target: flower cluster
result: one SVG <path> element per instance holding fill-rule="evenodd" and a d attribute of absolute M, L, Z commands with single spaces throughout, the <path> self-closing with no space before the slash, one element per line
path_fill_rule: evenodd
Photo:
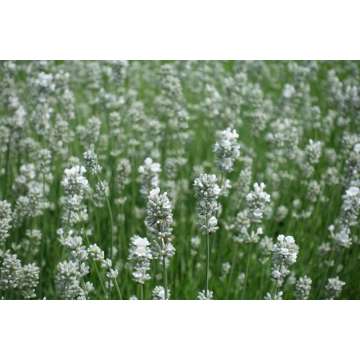
<path fill-rule="evenodd" d="M 306 147 L 305 150 L 306 157 L 309 163 L 309 164 L 314 165 L 318 163 L 321 155 L 322 145 L 323 144 L 319 141 L 315 141 L 311 139 L 310 138 L 309 142 Z"/>
<path fill-rule="evenodd" d="M 281 286 L 287 276 L 290 272 L 289 267 L 294 264 L 295 264 L 297 257 L 299 249 L 295 242 L 295 238 L 291 236 L 279 235 L 276 242 L 274 243 L 272 251 L 272 262 L 273 260 L 272 269 L 272 277 L 277 285 L 277 286 Z"/>
<path fill-rule="evenodd" d="M 167 291 L 167 299 L 165 297 L 165 290 L 163 286 L 156 286 L 153 290 L 152 294 L 152 298 L 155 300 L 167 300 L 170 299 L 171 294 L 169 288 Z"/>
<path fill-rule="evenodd" d="M 90 149 L 84 152 L 83 157 L 85 162 L 85 166 L 88 172 L 94 175 L 99 175 L 102 169 L 98 162 L 97 156 L 92 147 Z"/>
<path fill-rule="evenodd" d="M 130 161 L 128 159 L 124 158 L 125 159 L 120 159 L 116 167 L 116 187 L 118 191 L 119 195 L 120 196 L 114 200 L 118 204 L 123 204 L 125 203 L 127 199 L 124 193 L 125 188 L 131 181 L 131 173 L 132 169 Z"/>
<path fill-rule="evenodd" d="M 336 220 L 335 224 L 329 226 L 330 235 L 334 240 L 337 245 L 347 248 L 351 246 L 352 242 L 351 231 L 351 227 L 357 224 L 357 220 L 359 215 L 360 209 L 360 188 L 356 186 L 352 186 L 348 188 L 343 196 L 343 200 L 341 209 L 341 213 L 340 217 Z"/>
<path fill-rule="evenodd" d="M 266 206 L 270 203 L 270 195 L 264 191 L 265 187 L 266 187 L 264 183 L 255 183 L 253 186 L 253 191 L 250 192 L 246 197 L 250 221 L 256 223 L 261 221 L 263 217 Z"/>
<path fill-rule="evenodd" d="M 147 238 L 143 238 L 135 234 L 130 240 L 129 260 L 131 261 L 133 269 L 132 274 L 135 281 L 143 285 L 145 281 L 151 278 L 149 274 L 150 266 L 150 262 L 152 258 L 152 253 L 150 247 L 150 243 Z"/>
<path fill-rule="evenodd" d="M 114 283 L 118 288 L 117 280 L 119 273 L 117 269 L 113 267 L 112 260 L 105 257 L 104 251 L 96 244 L 92 244 L 88 246 L 87 251 L 89 258 L 95 262 L 99 263 L 102 270 L 105 271 L 105 286 L 107 290 L 111 290 L 114 286 Z"/>
<path fill-rule="evenodd" d="M 343 197 L 343 204 L 342 208 L 343 212 L 343 222 L 348 224 L 349 226 L 353 226 L 357 224 L 357 220 L 359 215 L 360 207 L 360 188 L 356 186 L 351 186 L 351 187 L 347 189 Z"/>
<path fill-rule="evenodd" d="M 89 282 L 85 282 L 83 279 L 89 272 L 89 268 L 86 266 L 81 266 L 78 261 L 66 260 L 59 263 L 57 267 L 57 271 L 55 280 L 56 288 L 58 295 L 59 296 L 64 299 L 73 299 L 82 300 L 87 298 L 90 292 L 94 290 L 93 284 Z"/>
<path fill-rule="evenodd" d="M 296 283 L 296 295 L 297 299 L 303 300 L 307 300 L 309 297 L 311 291 L 312 283 L 312 279 L 307 276 L 303 276 L 298 279 Z"/>
<path fill-rule="evenodd" d="M 144 164 L 139 167 L 140 180 L 141 184 L 141 191 L 144 196 L 147 196 L 151 190 L 159 186 L 159 174 L 161 170 L 160 164 L 155 162 L 150 158 L 146 158 L 144 161 Z"/>
<path fill-rule="evenodd" d="M 109 195 L 109 187 L 107 182 L 100 178 L 100 174 L 102 169 L 101 165 L 99 164 L 97 156 L 92 147 L 89 150 L 85 151 L 83 155 L 85 166 L 87 170 L 91 175 L 95 176 L 96 180 L 95 189 L 91 188 L 92 198 L 93 202 L 96 207 L 103 207 L 104 204 Z"/>
<path fill-rule="evenodd" d="M 240 146 L 237 141 L 239 136 L 235 129 L 227 128 L 219 133 L 217 141 L 214 146 L 214 151 L 217 159 L 217 163 L 218 167 L 222 172 L 227 173 L 232 171 L 235 161 L 239 158 L 240 154 Z"/>
<path fill-rule="evenodd" d="M 83 166 L 76 165 L 72 167 L 65 169 L 63 179 L 61 183 L 64 188 L 65 195 L 62 200 L 64 207 L 63 219 L 66 224 L 73 225 L 87 220 L 87 210 L 84 204 L 84 200 L 90 191 L 89 182 L 85 176 L 86 170 Z"/>
<path fill-rule="evenodd" d="M 6 200 L 1 200 L 0 203 L 0 251 L 4 246 L 4 244 L 6 240 L 9 236 L 9 232 L 11 228 L 12 217 L 12 213 L 11 206 Z"/>
<path fill-rule="evenodd" d="M 270 195 L 264 191 L 266 185 L 262 183 L 255 183 L 253 186 L 253 190 L 248 193 L 245 198 L 246 202 L 246 208 L 241 210 L 238 212 L 234 221 L 233 227 L 235 231 L 235 241 L 241 243 L 245 242 L 248 243 L 257 243 L 263 233 L 263 230 L 261 224 L 267 206 L 270 202 Z"/>
<path fill-rule="evenodd" d="M 13 185 L 13 190 L 19 194 L 15 204 L 14 215 L 14 223 L 19 226 L 27 218 L 33 218 L 42 215 L 45 210 L 50 207 L 50 205 L 46 198 L 49 191 L 48 181 L 51 181 L 51 176 L 41 174 L 41 164 L 39 169 L 32 163 L 27 163 L 20 166 L 19 173 L 17 176 Z"/>
<path fill-rule="evenodd" d="M 201 174 L 194 182 L 194 186 L 197 198 L 198 225 L 202 233 L 207 233 L 209 234 L 215 232 L 218 228 L 218 222 L 217 217 L 219 209 L 218 197 L 220 196 L 221 190 L 217 182 L 216 175 L 205 174 Z"/>
<path fill-rule="evenodd" d="M 271 131 L 266 135 L 267 139 L 275 148 L 274 153 L 269 153 L 272 157 L 276 157 L 281 156 L 277 159 L 280 161 L 284 161 L 287 159 L 293 159 L 296 153 L 296 150 L 298 146 L 301 135 L 299 130 L 294 120 L 289 118 L 279 118 L 271 124 Z"/>
<path fill-rule="evenodd" d="M 274 293 L 273 294 L 269 292 L 265 295 L 264 300 L 283 300 L 283 291 L 278 291 Z"/>
<path fill-rule="evenodd" d="M 100 135 L 100 131 L 101 123 L 100 119 L 97 117 L 92 117 L 90 118 L 89 118 L 85 126 L 81 125 L 77 125 L 76 131 L 81 142 L 84 147 L 86 148 L 96 143 Z"/>
<path fill-rule="evenodd" d="M 208 290 L 206 293 L 206 290 L 201 290 L 198 294 L 197 299 L 200 300 L 212 300 L 213 298 L 213 291 Z"/>
<path fill-rule="evenodd" d="M 92 283 L 85 281 L 85 277 L 89 274 L 90 268 L 87 262 L 88 260 L 88 253 L 85 246 L 84 247 L 82 237 L 72 230 L 66 232 L 61 227 L 58 231 L 59 241 L 62 245 L 70 251 L 69 258 L 59 263 L 57 267 L 57 271 L 55 281 L 57 293 L 64 299 L 86 299 L 88 295 L 93 289 Z"/>
<path fill-rule="evenodd" d="M 175 248 L 172 244 L 172 233 L 173 223 L 172 206 L 166 193 L 160 193 L 160 189 L 158 187 L 151 190 L 148 196 L 148 199 L 146 213 L 145 224 L 150 234 L 155 240 L 153 243 L 154 249 L 154 256 L 164 257 L 168 258 L 173 256 L 175 252 Z"/>
<path fill-rule="evenodd" d="M 95 244 L 91 244 L 87 247 L 83 245 L 83 237 L 72 230 L 66 232 L 60 227 L 58 234 L 60 243 L 69 251 L 68 258 L 58 264 L 55 282 L 58 295 L 65 299 L 86 299 L 94 289 L 92 281 L 86 281 L 86 277 L 91 273 L 91 264 L 90 260 L 99 264 L 101 268 L 105 273 L 105 280 L 101 279 L 104 283 L 106 289 L 111 291 L 118 276 L 118 270 L 113 268 L 111 259 L 105 258 L 104 252 Z"/>
<path fill-rule="evenodd" d="M 166 150 L 166 159 L 165 166 L 170 181 L 167 187 L 173 190 L 173 181 L 177 174 L 180 167 L 186 163 L 185 154 L 185 146 L 188 140 L 190 134 L 189 127 L 189 118 L 181 81 L 177 73 L 174 65 L 170 64 L 164 64 L 160 67 L 159 76 L 160 93 L 155 100 L 156 108 L 160 118 L 164 121 L 166 129 L 166 135 L 160 139 Z"/>
<path fill-rule="evenodd" d="M 325 288 L 328 294 L 328 298 L 330 299 L 334 299 L 340 296 L 340 295 L 345 284 L 345 282 L 344 282 L 339 279 L 339 277 L 335 277 L 333 278 L 329 278 Z"/>
<path fill-rule="evenodd" d="M 25 299 L 36 298 L 36 291 L 39 281 L 40 268 L 34 263 L 23 265 L 16 255 L 11 253 L 10 251 L 7 251 L 0 256 L 0 291 L 11 291 L 15 296 Z"/>

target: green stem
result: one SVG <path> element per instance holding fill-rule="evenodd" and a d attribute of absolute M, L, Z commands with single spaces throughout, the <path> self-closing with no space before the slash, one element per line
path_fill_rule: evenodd
<path fill-rule="evenodd" d="M 167 277 L 166 262 L 166 258 L 164 255 L 162 258 L 163 274 L 164 289 L 165 293 L 165 300 L 168 300 L 168 292 Z"/>
<path fill-rule="evenodd" d="M 250 252 L 248 253 L 247 260 L 245 275 L 245 279 L 244 286 L 242 294 L 242 298 L 244 298 L 246 291 L 246 289 L 248 281 L 248 273 L 250 264 L 251 250 L 253 248 L 250 248 Z"/>
<path fill-rule="evenodd" d="M 101 275 L 99 270 L 98 265 L 96 261 L 92 261 L 92 263 L 94 266 L 96 274 L 100 283 L 100 285 L 103 291 L 106 298 L 109 298 L 108 292 L 106 288 L 105 287 L 102 276 Z M 86 230 L 83 226 L 83 231 L 85 238 L 86 243 L 89 248 L 90 243 L 86 233 Z"/>
<path fill-rule="evenodd" d="M 104 189 L 104 194 L 106 201 L 107 208 L 109 213 L 110 221 L 110 242 L 109 257 L 112 261 L 113 245 L 113 224 L 114 224 L 113 220 L 113 216 L 111 207 L 109 199 Z M 97 179 L 101 185 L 102 188 L 105 189 L 104 185 L 102 181 L 98 175 L 96 175 Z"/>
<path fill-rule="evenodd" d="M 210 240 L 209 233 L 207 230 L 206 241 L 206 251 L 207 255 L 206 264 L 206 297 L 208 297 L 209 287 L 209 277 L 210 259 Z"/>
<path fill-rule="evenodd" d="M 140 284 L 140 288 L 141 300 L 144 300 L 144 284 Z"/>
<path fill-rule="evenodd" d="M 231 288 L 231 284 L 233 277 L 235 271 L 234 270 L 236 262 L 237 256 L 238 251 L 237 244 L 234 240 L 233 242 L 232 251 L 233 251 L 233 255 L 231 263 L 231 268 L 227 283 L 227 288 L 225 292 L 225 299 L 228 299 L 229 293 Z M 234 295 L 236 295 L 236 286 L 235 288 Z"/>
<path fill-rule="evenodd" d="M 120 288 L 118 284 L 117 279 L 114 279 L 114 282 L 116 290 L 120 300 L 122 300 L 122 294 Z"/>
<path fill-rule="evenodd" d="M 110 220 L 110 249 L 109 256 L 112 261 L 113 244 L 113 217 L 111 208 L 110 203 L 107 196 L 106 195 L 106 199 L 107 207 L 109 212 Z"/>

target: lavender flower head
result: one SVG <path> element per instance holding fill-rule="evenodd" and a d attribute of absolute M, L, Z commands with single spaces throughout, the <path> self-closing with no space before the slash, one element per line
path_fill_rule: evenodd
<path fill-rule="evenodd" d="M 156 286 L 153 290 L 152 294 L 153 300 L 165 300 L 165 294 L 165 290 L 163 286 Z M 169 300 L 170 298 L 170 291 L 168 288 L 167 293 L 167 298 L 166 300 Z"/>
<path fill-rule="evenodd" d="M 84 152 L 83 156 L 86 168 L 90 173 L 94 175 L 98 175 L 101 171 L 102 169 L 99 163 L 98 162 L 97 156 L 92 147 L 90 149 Z"/>
<path fill-rule="evenodd" d="M 90 192 L 90 188 L 89 183 L 87 179 L 84 175 L 86 173 L 86 169 L 82 166 L 76 165 L 70 168 L 65 169 L 64 177 L 61 183 L 64 188 L 65 195 L 62 200 L 64 205 L 64 210 L 63 217 L 64 221 L 72 225 L 82 222 L 87 220 L 87 210 L 84 204 L 84 199 L 86 195 Z"/>
<path fill-rule="evenodd" d="M 160 164 L 155 162 L 150 158 L 149 157 L 145 159 L 144 164 L 139 167 L 139 171 L 141 183 L 141 193 L 145 196 L 149 195 L 150 190 L 159 186 L 159 174 L 161 170 Z"/>
<path fill-rule="evenodd" d="M 148 196 L 147 213 L 145 220 L 145 224 L 150 234 L 157 240 L 154 242 L 155 250 L 155 254 L 162 256 L 169 257 L 174 256 L 175 250 L 171 242 L 172 240 L 172 229 L 173 223 L 172 206 L 166 193 L 160 193 L 160 189 L 158 187 L 151 190 Z"/>
<path fill-rule="evenodd" d="M 212 300 L 213 298 L 213 291 L 208 290 L 206 295 L 206 290 L 203 290 L 199 292 L 197 298 L 199 300 Z"/>
<path fill-rule="evenodd" d="M 252 222 L 259 222 L 262 220 L 264 212 L 266 207 L 270 202 L 270 195 L 264 191 L 265 187 L 266 187 L 264 183 L 256 183 L 253 185 L 253 189 L 246 197 L 246 199 L 249 211 L 249 216 Z"/>
<path fill-rule="evenodd" d="M 64 177 L 61 183 L 64 189 L 67 194 L 73 194 L 84 195 L 89 189 L 89 184 L 87 178 L 83 175 L 85 175 L 86 171 L 85 167 L 78 165 L 76 165 L 70 168 L 64 170 Z"/>
<path fill-rule="evenodd" d="M 325 288 L 328 294 L 330 300 L 331 299 L 332 300 L 336 298 L 341 294 L 343 286 L 345 285 L 345 282 L 341 281 L 338 276 L 333 278 L 329 278 L 328 281 L 328 282 Z"/>
<path fill-rule="evenodd" d="M 145 281 L 151 278 L 148 273 L 150 269 L 150 262 L 152 258 L 152 255 L 150 247 L 150 243 L 147 238 L 143 238 L 135 234 L 130 240 L 131 244 L 129 252 L 129 260 L 131 261 L 133 268 L 132 274 L 135 281 L 143 285 Z"/>
<path fill-rule="evenodd" d="M 303 276 L 298 279 L 296 283 L 296 289 L 295 287 L 296 295 L 297 299 L 302 300 L 307 300 L 309 297 L 311 289 L 312 283 L 312 279 L 307 276 Z"/>
<path fill-rule="evenodd" d="M 217 141 L 214 146 L 214 150 L 217 160 L 217 164 L 220 170 L 225 173 L 231 172 L 233 168 L 235 160 L 240 156 L 240 146 L 237 142 L 239 136 L 235 129 L 227 128 L 219 133 Z"/>
<path fill-rule="evenodd" d="M 281 235 L 277 236 L 277 240 L 273 246 L 272 253 L 273 264 L 272 271 L 272 277 L 276 282 L 278 286 L 282 285 L 286 276 L 290 273 L 289 268 L 291 265 L 295 264 L 297 257 L 299 249 L 295 242 L 294 237 L 290 236 Z"/>
<path fill-rule="evenodd" d="M 215 232 L 218 228 L 217 214 L 219 210 L 218 197 L 220 196 L 221 190 L 217 182 L 216 175 L 202 174 L 194 180 L 194 186 L 197 198 L 198 224 L 201 232 L 206 233 L 211 233 Z"/>

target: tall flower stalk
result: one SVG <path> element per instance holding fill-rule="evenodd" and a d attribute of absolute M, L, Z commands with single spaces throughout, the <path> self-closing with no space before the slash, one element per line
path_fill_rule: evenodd
<path fill-rule="evenodd" d="M 152 258 L 152 253 L 150 247 L 150 243 L 147 238 L 143 238 L 137 235 L 135 235 L 130 239 L 131 243 L 129 254 L 129 259 L 132 264 L 132 274 L 134 281 L 140 284 L 141 288 L 141 299 L 144 299 L 144 283 L 151 278 L 149 274 L 150 266 L 150 262 Z"/>
<path fill-rule="evenodd" d="M 173 222 L 172 207 L 166 192 L 164 193 L 160 193 L 160 189 L 157 187 L 150 191 L 148 196 L 147 213 L 145 220 L 145 224 L 149 232 L 152 239 L 152 245 L 154 258 L 159 259 L 161 263 L 163 278 L 163 282 L 165 294 L 165 299 L 168 299 L 168 290 L 167 267 L 169 259 L 175 254 L 175 249 L 172 243 L 173 235 L 172 236 L 173 226 Z"/>
<path fill-rule="evenodd" d="M 215 232 L 218 228 L 218 223 L 217 216 L 219 208 L 218 198 L 221 192 L 221 188 L 218 186 L 216 175 L 202 174 L 194 180 L 194 186 L 197 198 L 198 227 L 205 236 L 206 240 L 206 276 L 205 297 L 210 298 L 209 286 L 210 266 L 210 234 Z"/>
<path fill-rule="evenodd" d="M 85 151 L 83 155 L 86 168 L 88 172 L 96 177 L 97 183 L 95 189 L 94 196 L 94 200 L 97 206 L 101 206 L 104 200 L 109 214 L 110 224 L 110 237 L 109 254 L 109 258 L 112 259 L 113 257 L 113 230 L 114 224 L 113 215 L 109 198 L 109 187 L 107 182 L 101 179 L 100 175 L 102 168 L 98 161 L 97 156 L 92 147 L 89 150 Z"/>

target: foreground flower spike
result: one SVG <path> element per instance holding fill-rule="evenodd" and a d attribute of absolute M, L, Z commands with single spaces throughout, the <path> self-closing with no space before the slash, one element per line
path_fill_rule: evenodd
<path fill-rule="evenodd" d="M 154 257 L 161 259 L 162 263 L 165 294 L 165 298 L 168 299 L 167 288 L 168 290 L 167 279 L 167 262 L 175 254 L 175 249 L 172 243 L 173 217 L 172 212 L 172 207 L 166 192 L 161 194 L 159 187 L 151 190 L 148 196 L 148 200 L 146 213 L 145 224 L 150 234 L 154 251 Z"/>
<path fill-rule="evenodd" d="M 157 249 L 156 254 L 160 256 L 170 257 L 174 255 L 175 250 L 172 244 L 173 217 L 171 204 L 166 192 L 161 194 L 159 188 L 154 188 L 149 193 L 146 213 L 145 224 L 152 237 L 156 240 L 155 247 Z"/>
<path fill-rule="evenodd" d="M 6 252 L 0 255 L 0 292 L 12 292 L 16 298 L 25 299 L 31 299 L 36 297 L 36 291 L 39 281 L 40 268 L 34 263 L 23 265 L 16 254 L 12 254 L 8 249 Z"/>
<path fill-rule="evenodd" d="M 269 292 L 265 295 L 264 300 L 283 300 L 283 291 L 277 291 L 272 294 Z"/>
<path fill-rule="evenodd" d="M 71 299 L 78 300 L 87 299 L 94 290 L 94 284 L 90 281 L 86 281 L 86 277 L 91 273 L 91 265 L 95 265 L 98 273 L 98 277 L 107 299 L 111 290 L 115 285 L 118 297 L 122 298 L 120 289 L 117 282 L 118 270 L 113 268 L 111 259 L 105 258 L 104 252 L 95 244 L 91 244 L 87 247 L 83 245 L 83 238 L 73 230 L 66 232 L 61 227 L 58 231 L 59 241 L 68 251 L 68 258 L 58 264 L 55 280 L 56 288 L 59 296 L 64 299 Z M 96 264 L 99 264 L 104 274 L 100 275 Z"/>
<path fill-rule="evenodd" d="M 152 279 L 148 272 L 150 271 L 150 262 L 152 258 L 152 255 L 150 247 L 150 242 L 145 238 L 143 238 L 135 234 L 130 240 L 129 259 L 132 265 L 132 275 L 135 281 L 140 284 L 143 285 L 146 281 Z"/>
<path fill-rule="evenodd" d="M 342 290 L 346 283 L 345 282 L 340 280 L 338 276 L 337 277 L 331 278 L 329 278 L 326 286 L 326 290 L 328 294 L 328 299 L 332 300 L 335 299 L 341 295 Z"/>
<path fill-rule="evenodd" d="M 167 298 L 165 295 L 165 290 L 163 286 L 157 286 L 153 289 L 152 296 L 154 300 L 169 300 L 170 298 L 170 291 L 168 288 L 167 293 Z"/>
<path fill-rule="evenodd" d="M 55 279 L 55 283 L 58 296 L 64 299 L 72 299 L 79 300 L 88 298 L 89 293 L 94 290 L 92 282 L 86 282 L 85 278 L 90 272 L 90 268 L 88 262 L 88 253 L 86 249 L 83 245 L 83 238 L 73 230 L 66 231 L 61 228 L 56 232 L 58 233 L 59 241 L 68 251 L 68 255 L 66 259 L 60 262 L 57 267 L 57 271 Z"/>
<path fill-rule="evenodd" d="M 265 243 L 261 243 L 264 234 L 262 221 L 263 223 L 264 214 L 270 202 L 270 195 L 265 190 L 265 183 L 253 183 L 253 190 L 249 192 L 245 197 L 246 208 L 240 208 L 232 225 L 234 230 L 234 239 L 235 243 L 246 244 L 255 244 L 253 246 L 257 244 L 264 250 L 264 245 L 269 241 L 265 239 Z M 249 278 L 249 271 L 251 267 L 251 262 L 253 255 L 252 253 L 248 253 L 246 262 L 244 286 L 242 288 L 242 297 L 246 297 L 246 289 L 248 288 Z M 267 256 L 263 250 L 263 261 Z"/>
<path fill-rule="evenodd" d="M 237 143 L 239 136 L 235 129 L 228 128 L 218 133 L 217 140 L 214 146 L 214 150 L 216 157 L 218 167 L 220 171 L 224 173 L 228 173 L 233 170 L 234 162 L 239 158 L 240 154 L 240 145 Z"/>
<path fill-rule="evenodd" d="M 202 233 L 206 235 L 206 281 L 205 296 L 208 297 L 209 295 L 210 251 L 210 242 L 209 235 L 218 229 L 218 225 L 217 216 L 219 209 L 218 197 L 220 196 L 221 190 L 217 182 L 216 175 L 202 174 L 197 178 L 195 179 L 194 184 L 197 200 L 197 207 L 198 225 Z"/>
<path fill-rule="evenodd" d="M 307 300 L 309 297 L 311 291 L 312 281 L 308 276 L 303 276 L 298 279 L 296 283 L 296 295 L 297 299 L 302 300 Z"/>
<path fill-rule="evenodd" d="M 213 298 L 213 291 L 207 290 L 203 290 L 199 292 L 197 298 L 199 300 L 212 300 Z"/>
<path fill-rule="evenodd" d="M 198 225 L 202 233 L 207 234 L 214 233 L 218 228 L 218 223 L 217 218 L 219 207 L 218 199 L 220 195 L 221 190 L 218 184 L 216 175 L 202 174 L 197 178 L 195 179 L 194 184 L 197 200 L 197 207 Z"/>
<path fill-rule="evenodd" d="M 62 182 L 65 194 L 63 201 L 64 205 L 64 210 L 63 219 L 64 227 L 57 230 L 57 234 L 61 244 L 66 250 L 64 259 L 58 263 L 55 278 L 55 285 L 58 297 L 65 299 L 88 299 L 90 295 L 95 289 L 92 281 L 86 281 L 86 278 L 91 274 L 92 266 L 95 265 L 97 276 L 103 291 L 106 298 L 110 298 L 112 289 L 115 285 L 118 297 L 122 298 L 121 291 L 117 282 L 118 270 L 113 268 L 110 251 L 110 258 L 105 258 L 104 252 L 95 244 L 90 244 L 85 229 L 85 223 L 88 218 L 85 203 L 86 196 L 90 193 L 91 189 L 88 181 L 85 175 L 87 170 L 82 166 L 77 165 L 65 170 L 65 175 Z M 96 174 L 97 164 L 96 155 L 86 155 L 88 163 L 93 164 L 88 169 L 94 174 Z M 102 270 L 101 275 L 97 265 L 98 262 Z M 84 237 L 86 238 L 87 246 L 83 245 Z M 82 230 L 78 229 L 81 224 Z"/>
<path fill-rule="evenodd" d="M 274 243 L 272 251 L 272 277 L 276 285 L 276 289 L 281 288 L 284 282 L 285 278 L 289 275 L 290 271 L 289 269 L 296 261 L 299 249 L 295 242 L 294 236 L 286 236 L 281 234 L 277 237 L 277 241 Z"/>
<path fill-rule="evenodd" d="M 82 279 L 89 273 L 88 267 L 83 267 L 79 268 L 79 263 L 75 261 L 70 260 L 66 260 L 59 263 L 57 269 L 57 273 L 55 281 L 58 295 L 63 299 L 67 299 L 70 300 L 74 299 L 81 300 L 85 300 L 91 291 L 95 290 L 94 289 L 91 283 L 87 282 L 82 285 Z"/>
<path fill-rule="evenodd" d="M 121 293 L 117 280 L 119 273 L 117 269 L 113 267 L 112 260 L 105 257 L 104 251 L 100 249 L 100 247 L 96 244 L 92 244 L 88 246 L 87 251 L 89 258 L 94 262 L 99 263 L 101 269 L 105 271 L 105 277 L 104 284 L 108 292 L 115 286 L 118 295 L 121 300 L 122 297 Z"/>
<path fill-rule="evenodd" d="M 65 194 L 62 200 L 63 204 L 63 228 L 59 228 L 57 232 L 60 244 L 67 250 L 66 257 L 59 262 L 57 266 L 55 278 L 55 284 L 57 296 L 63 299 L 86 299 L 90 292 L 94 290 L 93 283 L 85 281 L 85 277 L 90 273 L 90 268 L 87 262 L 88 258 L 88 254 L 86 249 L 83 245 L 83 239 L 81 234 L 75 230 L 76 225 L 83 224 L 87 221 L 88 217 L 87 209 L 85 205 L 85 198 L 90 192 L 90 184 L 85 176 L 86 172 L 85 166 L 75 165 L 70 168 L 65 169 L 63 179 L 61 183 L 64 189 Z"/>
<path fill-rule="evenodd" d="M 68 226 L 72 226 L 79 223 L 86 221 L 88 217 L 87 210 L 84 204 L 85 197 L 87 196 L 90 190 L 89 182 L 85 176 L 86 170 L 84 166 L 76 165 L 70 168 L 65 169 L 63 179 L 61 183 L 64 189 L 65 195 L 63 199 L 64 210 L 63 215 L 63 219 L 64 223 Z"/>

